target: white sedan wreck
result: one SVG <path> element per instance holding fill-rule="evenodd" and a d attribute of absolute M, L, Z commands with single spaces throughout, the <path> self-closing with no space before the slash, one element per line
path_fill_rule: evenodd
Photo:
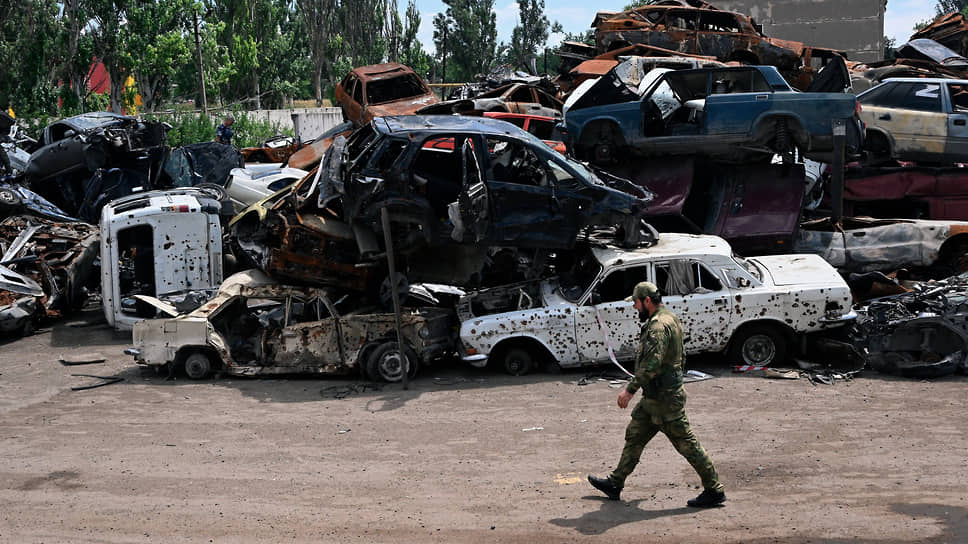
<path fill-rule="evenodd" d="M 729 245 L 719 237 L 675 234 L 663 234 L 655 246 L 627 251 L 609 247 L 591 247 L 559 278 L 478 291 L 462 298 L 457 310 L 461 324 L 459 350 L 464 361 L 479 367 L 491 362 L 512 374 L 525 374 L 538 360 L 552 361 L 564 368 L 609 362 L 611 350 L 619 361 L 633 360 L 641 324 L 632 303 L 626 300 L 636 283 L 649 280 L 659 286 L 665 303 L 683 322 L 687 354 L 726 351 L 733 362 L 754 365 L 766 365 L 784 360 L 797 335 L 843 324 L 853 318 L 850 289 L 835 269 L 816 255 L 782 255 L 744 259 L 733 255 Z"/>
<path fill-rule="evenodd" d="M 368 313 L 358 310 L 341 315 L 337 308 L 341 301 L 332 301 L 324 289 L 281 286 L 257 270 L 236 273 L 224 282 L 215 298 L 190 313 L 167 319 L 151 319 L 134 323 L 132 348 L 125 350 L 138 364 L 184 370 L 190 379 L 203 379 L 216 369 L 234 375 L 285 374 L 347 374 L 357 370 L 372 380 L 401 381 L 405 368 L 412 377 L 419 366 L 453 352 L 452 312 L 438 308 L 404 308 L 402 319 L 403 351 L 397 348 L 394 313 Z M 138 295 L 140 299 L 173 316 L 177 314 L 174 307 L 151 297 Z"/>

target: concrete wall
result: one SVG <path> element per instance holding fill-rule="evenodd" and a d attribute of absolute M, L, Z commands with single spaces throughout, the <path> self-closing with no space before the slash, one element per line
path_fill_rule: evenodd
<path fill-rule="evenodd" d="M 766 36 L 799 41 L 812 46 L 832 48 L 846 52 L 850 60 L 867 62 L 881 60 L 883 56 L 884 0 L 714 0 L 712 4 L 721 9 L 748 14 L 763 27 L 763 31 Z"/>
<path fill-rule="evenodd" d="M 255 110 L 245 112 L 247 116 L 277 125 L 282 129 L 293 130 L 295 135 L 303 140 L 314 139 L 327 130 L 342 122 L 342 116 L 341 109 L 337 107 L 326 107 L 322 108 L 302 108 L 278 110 Z"/>

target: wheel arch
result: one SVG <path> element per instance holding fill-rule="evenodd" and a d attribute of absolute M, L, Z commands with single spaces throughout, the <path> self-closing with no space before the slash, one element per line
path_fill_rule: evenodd
<path fill-rule="evenodd" d="M 204 353 L 209 358 L 213 371 L 224 369 L 226 366 L 225 362 L 216 349 L 210 345 L 193 345 L 179 346 L 172 364 L 177 368 L 182 366 L 189 355 L 196 352 Z"/>
<path fill-rule="evenodd" d="M 524 335 L 504 339 L 495 344 L 488 356 L 487 365 L 495 364 L 509 349 L 519 348 L 527 350 L 533 356 L 536 361 L 541 361 L 545 360 L 549 361 L 560 362 L 551 349 L 540 339 L 534 336 Z"/>
<path fill-rule="evenodd" d="M 728 341 L 726 347 L 727 352 L 733 348 L 735 341 L 742 333 L 751 328 L 758 327 L 769 327 L 774 328 L 780 332 L 788 343 L 792 343 L 796 338 L 797 332 L 788 324 L 776 318 L 759 318 L 748 320 L 740 323 L 732 330 Z"/>
<path fill-rule="evenodd" d="M 870 149 L 868 142 L 881 139 L 888 145 L 887 154 L 890 158 L 894 156 L 894 150 L 896 146 L 895 141 L 892 134 L 880 127 L 872 126 L 868 126 L 865 130 L 865 136 L 864 147 Z"/>
<path fill-rule="evenodd" d="M 754 142 L 761 142 L 765 143 L 769 142 L 775 131 L 775 127 L 776 121 L 782 120 L 786 120 L 788 129 L 796 145 L 806 149 L 810 149 L 810 134 L 803 126 L 801 119 L 796 113 L 785 111 L 780 112 L 774 111 L 763 113 L 752 125 L 751 135 Z"/>

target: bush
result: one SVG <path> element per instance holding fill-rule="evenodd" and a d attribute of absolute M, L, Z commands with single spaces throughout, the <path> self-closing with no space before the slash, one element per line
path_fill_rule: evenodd
<path fill-rule="evenodd" d="M 163 121 L 169 123 L 172 127 L 168 134 L 168 146 L 175 147 L 206 141 L 214 141 L 216 128 L 222 121 L 223 116 L 211 117 L 206 114 L 199 114 L 195 112 L 176 112 L 172 114 L 158 115 L 145 115 L 144 117 Z M 256 119 L 245 112 L 241 111 L 231 113 L 235 120 L 232 127 L 234 134 L 232 142 L 234 146 L 238 148 L 255 146 L 261 144 L 265 140 L 278 134 L 293 135 L 293 131 L 289 129 L 282 129 L 278 123 L 270 123 Z"/>

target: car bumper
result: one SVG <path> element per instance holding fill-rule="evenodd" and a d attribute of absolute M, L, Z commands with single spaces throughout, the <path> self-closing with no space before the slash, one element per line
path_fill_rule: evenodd
<path fill-rule="evenodd" d="M 838 316 L 828 317 L 823 317 L 819 319 L 820 323 L 827 326 L 831 325 L 835 325 L 845 323 L 856 319 L 858 314 L 852 310 L 848 312 Z"/>
<path fill-rule="evenodd" d="M 487 361 L 488 357 L 486 354 L 475 354 L 473 355 L 462 355 L 461 360 L 468 363 L 472 366 L 477 367 L 482 367 L 486 366 Z"/>

